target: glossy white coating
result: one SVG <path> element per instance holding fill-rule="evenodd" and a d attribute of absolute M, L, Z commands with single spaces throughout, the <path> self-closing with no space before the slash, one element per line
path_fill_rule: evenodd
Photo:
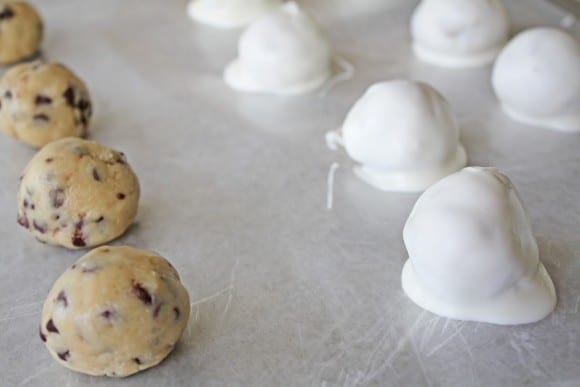
<path fill-rule="evenodd" d="M 492 63 L 507 41 L 510 27 L 506 11 L 501 0 L 423 0 L 414 11 L 411 22 L 411 29 L 414 52 L 420 59 L 431 64 L 443 67 L 458 68 L 481 67 Z"/>
<path fill-rule="evenodd" d="M 524 123 L 566 132 L 580 132 L 580 45 L 569 33 L 553 28 L 535 28 L 520 33 L 508 44 L 497 59 L 492 76 L 492 81 L 495 92 L 505 112 L 515 120 Z"/>
<path fill-rule="evenodd" d="M 246 92 L 275 94 L 280 95 L 291 95 L 308 93 L 318 88 L 332 76 L 332 51 L 326 37 L 312 17 L 306 13 L 294 2 L 288 2 L 275 11 L 252 24 L 243 34 L 240 39 L 238 49 L 238 58 L 231 63 L 225 70 L 224 77 L 225 82 L 234 89 Z"/>
<path fill-rule="evenodd" d="M 283 0 L 191 0 L 187 7 L 187 11 L 190 18 L 195 21 L 215 27 L 227 29 L 244 27 L 281 4 Z"/>
<path fill-rule="evenodd" d="M 466 165 L 467 155 L 459 140 L 459 128 L 449 105 L 443 96 L 428 84 L 406 80 L 393 80 L 372 85 L 355 104 L 348 114 L 342 128 L 340 135 L 334 134 L 327 135 L 328 146 L 343 145 L 350 157 L 360 165 L 354 168 L 357 176 L 373 186 L 386 191 L 422 191 L 441 178 L 460 169 Z"/>
<path fill-rule="evenodd" d="M 405 225 L 403 236 L 409 256 L 402 273 L 402 287 L 409 298 L 419 306 L 438 315 L 454 319 L 485 322 L 506 325 L 531 323 L 542 319 L 552 312 L 556 303 L 555 289 L 550 277 L 539 259 L 538 248 L 524 208 L 517 192 L 508 177 L 494 168 L 470 167 L 443 179 L 431 187 L 419 198 Z"/>

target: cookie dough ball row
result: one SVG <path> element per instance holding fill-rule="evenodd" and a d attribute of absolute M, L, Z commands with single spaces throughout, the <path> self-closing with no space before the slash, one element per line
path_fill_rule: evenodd
<path fill-rule="evenodd" d="M 52 141 L 70 136 L 86 137 L 92 114 L 92 105 L 90 95 L 83 81 L 70 69 L 59 63 L 44 63 L 36 60 L 35 62 L 16 65 L 5 73 L 0 82 L 0 131 L 31 146 L 39 148 Z M 0 5 L 0 64 L 9 64 L 28 59 L 38 52 L 43 34 L 43 22 L 34 7 L 24 1 L 2 1 Z"/>

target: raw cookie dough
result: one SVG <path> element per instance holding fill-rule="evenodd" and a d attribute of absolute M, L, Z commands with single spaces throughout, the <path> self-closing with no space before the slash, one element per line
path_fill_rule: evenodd
<path fill-rule="evenodd" d="M 308 93 L 318 88 L 331 77 L 333 57 L 331 48 L 325 36 L 311 16 L 306 13 L 294 2 L 288 2 L 282 6 L 251 25 L 241 36 L 238 49 L 239 57 L 226 68 L 224 75 L 225 82 L 234 89 L 246 92 L 259 93 L 268 93 L 278 95 L 292 95 Z"/>
<path fill-rule="evenodd" d="M 22 1 L 3 1 L 0 5 L 0 64 L 6 64 L 16 62 L 30 57 L 38 51 L 43 35 L 43 23 L 37 11 L 29 3 Z"/>
<path fill-rule="evenodd" d="M 463 68 L 485 66 L 492 63 L 507 41 L 510 27 L 506 11 L 501 0 L 423 0 L 416 9 L 411 20 L 411 31 L 413 39 L 413 48 L 417 56 L 424 61 L 438 66 L 454 68 Z"/>
<path fill-rule="evenodd" d="M 169 262 L 157 254 L 129 247 L 113 247 L 105 246 L 93 250 L 81 258 L 60 276 L 49 293 L 43 307 L 39 336 L 55 360 L 66 367 L 85 374 L 124 377 L 157 365 L 171 352 L 182 334 L 189 318 L 190 309 L 188 292 L 181 283 L 178 273 Z"/>
<path fill-rule="evenodd" d="M 470 167 L 444 178 L 428 189 L 417 201 L 404 227 L 403 238 L 410 257 L 402 271 L 402 287 L 409 298 L 419 306 L 438 315 L 454 319 L 485 322 L 506 325 L 531 323 L 543 319 L 555 309 L 556 295 L 552 280 L 540 260 L 538 248 L 525 210 L 518 194 L 508 177 L 494 168 Z"/>
<path fill-rule="evenodd" d="M 69 69 L 60 63 L 45 63 L 37 61 L 18 65 L 7 71 L 0 81 L 0 130 L 8 135 L 34 147 L 41 147 L 52 141 L 66 137 L 82 137 L 86 136 L 92 112 L 91 101 L 86 85 Z"/>
<path fill-rule="evenodd" d="M 535 125 L 566 132 L 580 132 L 580 45 L 569 33 L 553 28 L 535 28 L 523 32 L 516 36 L 500 54 L 494 67 L 492 78 L 493 87 L 505 112 L 516 121 L 531 125 Z"/>
<path fill-rule="evenodd" d="M 465 150 L 459 140 L 459 128 L 449 104 L 441 94 L 428 84 L 406 80 L 393 80 L 372 85 L 350 110 L 340 131 L 327 134 L 328 146 L 334 149 L 338 145 L 342 145 L 350 157 L 361 165 L 354 168 L 356 175 L 364 181 L 382 190 L 389 191 L 422 191 L 441 178 L 466 166 L 467 158 Z"/>
<path fill-rule="evenodd" d="M 18 223 L 27 229 L 40 241 L 73 249 L 95 246 L 112 240 L 124 233 L 133 221 L 137 213 L 140 189 L 138 180 L 123 154 L 94 142 L 73 138 L 66 138 L 48 144 L 35 155 L 24 170 L 18 192 Z"/>
<path fill-rule="evenodd" d="M 188 5 L 187 10 L 190 18 L 201 23 L 220 28 L 236 28 L 245 26 L 282 4 L 282 0 L 192 0 Z"/>

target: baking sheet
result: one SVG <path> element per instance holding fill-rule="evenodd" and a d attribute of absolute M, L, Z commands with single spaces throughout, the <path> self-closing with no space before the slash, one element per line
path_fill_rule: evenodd
<path fill-rule="evenodd" d="M 326 28 L 338 52 L 356 66 L 355 78 L 333 88 L 327 95 L 290 98 L 243 95 L 229 90 L 221 81 L 221 70 L 235 55 L 237 32 L 215 30 L 188 22 L 182 0 L 36 0 L 47 24 L 44 56 L 70 64 L 89 85 L 96 105 L 93 139 L 124 151 L 141 179 L 143 195 L 136 225 L 115 244 L 127 244 L 160 252 L 176 265 L 193 301 L 191 322 L 178 348 L 162 365 L 124 380 L 89 377 L 65 369 L 53 361 L 36 335 L 42 303 L 55 278 L 83 253 L 42 245 L 15 225 L 17 177 L 34 152 L 10 139 L 0 137 L 0 266 L 0 386 L 6 386 L 421 386 L 576 386 L 580 384 L 580 137 L 532 128 L 512 122 L 499 110 L 489 85 L 490 69 L 451 71 L 430 67 L 412 58 L 406 24 L 416 1 L 376 0 L 303 0 Z M 511 176 L 528 208 L 544 262 L 558 289 L 559 302 L 555 313 L 542 322 L 526 326 L 506 327 L 446 320 L 421 310 L 404 297 L 400 287 L 400 273 L 406 254 L 402 241 L 402 226 L 418 195 L 381 193 L 353 177 L 346 156 L 325 149 L 324 132 L 339 127 L 349 107 L 372 82 L 397 77 L 408 77 L 433 83 L 450 101 L 459 119 L 472 165 L 498 166 Z M 539 25 L 558 26 L 566 12 L 540 0 L 506 1 L 517 31 Z M 334 189 L 334 210 L 326 211 L 326 177 L 331 163 L 339 162 Z M 577 23 L 570 31 L 580 37 Z"/>

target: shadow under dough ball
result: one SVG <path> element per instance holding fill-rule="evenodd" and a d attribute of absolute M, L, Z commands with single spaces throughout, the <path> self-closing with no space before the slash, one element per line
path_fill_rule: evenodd
<path fill-rule="evenodd" d="M 189 296 L 174 267 L 162 257 L 154 253 L 129 247 L 115 247 L 105 246 L 93 250 L 81 258 L 60 276 L 53 286 L 44 304 L 39 336 L 55 360 L 66 367 L 85 374 L 124 377 L 157 365 L 171 352 L 185 329 L 190 313 Z"/>
<path fill-rule="evenodd" d="M 45 63 L 37 61 L 14 66 L 6 72 L 0 81 L 0 130 L 8 135 L 34 147 L 41 147 L 52 141 L 66 137 L 83 137 L 87 135 L 92 112 L 92 104 L 88 90 L 83 81 L 79 78 L 67 67 L 59 63 Z"/>
<path fill-rule="evenodd" d="M 140 191 L 138 179 L 128 163 L 124 154 L 94 142 L 75 138 L 66 138 L 48 144 L 35 155 L 24 170 L 18 190 L 18 223 L 26 229 L 41 242 L 76 249 L 95 246 L 108 242 L 123 234 L 132 223 L 137 213 Z"/>
<path fill-rule="evenodd" d="M 35 8 L 26 2 L 20 1 L 3 1 L 0 5 L 0 64 L 8 64 L 20 61 L 29 58 L 38 52 L 43 36 L 43 23 L 41 18 Z"/>

